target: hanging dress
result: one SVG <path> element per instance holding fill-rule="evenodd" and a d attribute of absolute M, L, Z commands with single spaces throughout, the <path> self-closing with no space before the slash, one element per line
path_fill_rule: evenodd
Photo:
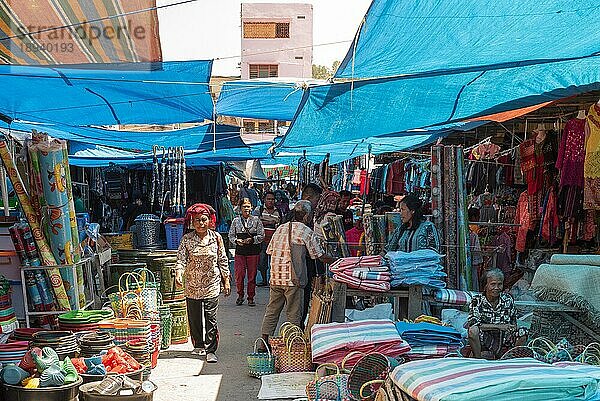
<path fill-rule="evenodd" d="M 565 127 L 561 140 L 558 156 L 556 163 L 556 168 L 560 170 L 560 178 L 559 191 L 560 195 L 559 210 L 559 214 L 568 218 L 578 216 L 582 208 L 584 180 L 585 142 L 585 131 L 586 119 L 575 118 L 568 121 Z"/>
<path fill-rule="evenodd" d="M 586 143 L 586 151 L 584 167 L 584 209 L 589 210 L 600 210 L 600 107 L 597 103 L 591 106 L 587 118 L 587 127 L 588 133 Z"/>

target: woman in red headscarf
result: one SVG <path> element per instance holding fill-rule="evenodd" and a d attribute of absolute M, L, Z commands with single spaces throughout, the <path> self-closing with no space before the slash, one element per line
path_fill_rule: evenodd
<path fill-rule="evenodd" d="M 225 296 L 229 296 L 231 292 L 229 265 L 223 240 L 220 234 L 214 231 L 216 224 L 216 212 L 211 206 L 199 203 L 193 205 L 187 210 L 185 219 L 186 226 L 194 230 L 184 235 L 178 249 L 176 281 L 182 284 L 185 278 L 184 286 L 187 303 L 188 318 L 194 350 L 193 354 L 201 354 L 206 352 L 206 360 L 210 363 L 217 363 L 216 351 L 218 343 L 217 314 L 219 296 L 222 289 Z"/>

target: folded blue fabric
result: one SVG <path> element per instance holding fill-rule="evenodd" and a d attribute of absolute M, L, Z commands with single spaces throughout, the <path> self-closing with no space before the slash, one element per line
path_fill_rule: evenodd
<path fill-rule="evenodd" d="M 397 273 L 425 272 L 430 272 L 443 271 L 444 269 L 442 265 L 436 264 L 425 264 L 421 265 L 408 264 L 404 265 L 394 265 L 390 266 L 390 273 L 394 274 Z"/>
<path fill-rule="evenodd" d="M 421 332 L 425 331 L 439 333 L 443 333 L 456 336 L 460 339 L 460 334 L 457 330 L 452 327 L 443 326 L 431 323 L 425 322 L 415 323 L 400 321 L 395 323 L 396 327 L 398 331 L 401 335 L 405 332 Z"/>
<path fill-rule="evenodd" d="M 392 272 L 391 277 L 396 279 L 409 278 L 417 278 L 421 277 L 434 278 L 445 278 L 447 274 L 443 271 L 419 271 L 417 272 Z"/>
<path fill-rule="evenodd" d="M 410 285 L 419 285 L 426 286 L 438 289 L 445 288 L 446 285 L 443 279 L 447 276 L 443 267 L 440 263 L 442 256 L 430 249 L 425 249 L 408 253 L 399 251 L 397 252 L 387 252 L 386 257 L 389 263 L 390 271 L 392 277 L 391 286 L 396 287 Z"/>
<path fill-rule="evenodd" d="M 461 336 L 458 331 L 451 327 L 447 327 L 424 322 L 422 323 L 396 322 L 396 327 L 400 336 L 412 346 L 444 345 L 451 346 L 461 346 Z"/>
<path fill-rule="evenodd" d="M 418 263 L 430 261 L 429 262 L 439 263 L 443 256 L 433 250 L 429 249 L 424 249 L 411 252 L 404 252 L 400 251 L 388 252 L 385 257 L 392 263 L 395 261 L 402 263 L 409 263 L 414 262 Z"/>
<path fill-rule="evenodd" d="M 412 285 L 420 285 L 430 287 L 436 289 L 442 289 L 446 287 L 446 283 L 444 281 L 436 279 L 418 278 L 409 278 L 407 279 L 392 279 L 390 283 L 391 287 L 393 288 Z"/>
<path fill-rule="evenodd" d="M 416 323 L 404 321 L 399 321 L 394 324 L 400 334 L 407 333 L 419 333 L 426 332 L 437 333 L 441 334 L 454 335 L 460 338 L 460 333 L 452 327 L 444 326 L 427 322 L 422 322 Z"/>

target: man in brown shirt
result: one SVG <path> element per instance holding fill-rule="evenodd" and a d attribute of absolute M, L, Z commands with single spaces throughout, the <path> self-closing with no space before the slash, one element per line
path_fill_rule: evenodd
<path fill-rule="evenodd" d="M 254 211 L 254 215 L 260 218 L 264 229 L 264 240 L 262 244 L 258 265 L 258 270 L 261 274 L 262 282 L 257 284 L 257 286 L 263 286 L 268 285 L 268 273 L 270 261 L 266 251 L 274 232 L 281 222 L 282 218 L 282 214 L 280 210 L 275 207 L 275 194 L 271 191 L 266 191 L 264 197 L 264 205 L 257 207 Z"/>

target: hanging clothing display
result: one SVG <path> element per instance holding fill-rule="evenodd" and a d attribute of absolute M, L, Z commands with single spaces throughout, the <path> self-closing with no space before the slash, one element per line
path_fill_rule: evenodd
<path fill-rule="evenodd" d="M 583 188 L 583 174 L 585 158 L 585 131 L 586 119 L 575 118 L 568 121 L 564 129 L 559 147 L 558 154 L 555 166 L 560 172 L 560 176 L 559 189 L 563 189 L 566 186 L 574 186 L 579 188 Z"/>
<path fill-rule="evenodd" d="M 441 252 L 445 254 L 444 264 L 448 288 L 470 290 L 472 286 L 471 257 L 471 250 L 469 245 L 467 205 L 466 173 L 464 163 L 464 152 L 462 147 L 437 145 L 432 148 L 431 172 L 432 182 L 432 205 L 434 217 L 434 223 L 440 236 Z"/>
<path fill-rule="evenodd" d="M 363 169 L 360 173 L 360 180 L 359 191 L 360 195 L 365 195 L 369 193 L 370 191 L 370 183 L 368 179 L 367 181 L 367 171 Z"/>
<path fill-rule="evenodd" d="M 404 193 L 405 185 L 405 178 L 404 174 L 405 168 L 405 161 L 404 160 L 400 161 L 397 161 L 390 164 L 387 176 L 386 181 L 387 192 L 390 194 L 399 195 Z"/>
<path fill-rule="evenodd" d="M 380 166 L 372 170 L 369 177 L 368 194 L 377 194 L 400 195 L 410 193 L 421 192 L 430 188 L 431 172 L 430 170 L 431 162 L 430 158 L 424 159 L 411 158 L 409 159 L 404 159 Z M 361 180 L 361 194 L 363 184 Z"/>
<path fill-rule="evenodd" d="M 537 192 L 536 167 L 535 150 L 535 142 L 533 139 L 529 139 L 520 144 L 519 148 L 521 156 L 521 166 L 527 187 L 528 204 L 529 218 L 533 221 L 538 220 L 537 215 L 538 217 L 540 205 L 538 201 Z"/>
<path fill-rule="evenodd" d="M 589 210 L 600 210 L 600 105 L 596 103 L 590 107 L 587 118 L 587 135 L 586 150 L 584 166 L 584 209 Z"/>
<path fill-rule="evenodd" d="M 313 163 L 308 160 L 304 157 L 301 157 L 298 161 L 298 167 L 299 181 L 302 186 L 311 183 L 320 184 L 319 179 L 319 168 L 318 164 Z"/>
<path fill-rule="evenodd" d="M 519 225 L 517 232 L 516 245 L 515 247 L 518 252 L 524 252 L 526 248 L 527 233 L 530 229 L 531 225 L 531 220 L 529 214 L 529 197 L 527 191 L 523 191 L 519 198 L 515 219 L 515 224 Z"/>
<path fill-rule="evenodd" d="M 386 217 L 383 215 L 375 215 L 368 213 L 364 215 L 363 223 L 365 232 L 366 254 L 369 255 L 379 255 L 383 250 L 387 240 L 387 232 Z"/>

